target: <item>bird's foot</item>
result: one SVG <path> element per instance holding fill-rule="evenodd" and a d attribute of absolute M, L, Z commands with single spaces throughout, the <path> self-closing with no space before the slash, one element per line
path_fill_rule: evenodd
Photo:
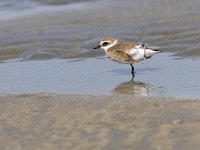
<path fill-rule="evenodd" d="M 131 81 L 133 82 L 135 77 L 135 73 L 133 71 L 132 73 L 132 77 Z"/>

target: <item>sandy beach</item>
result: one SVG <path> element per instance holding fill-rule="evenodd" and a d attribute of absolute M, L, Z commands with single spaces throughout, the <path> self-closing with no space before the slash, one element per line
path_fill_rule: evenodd
<path fill-rule="evenodd" d="M 110 96 L 74 95 L 46 93 L 38 94 L 21 94 L 17 95 L 13 94 L 9 95 L 1 94 L 0 99 L 0 149 L 5 150 L 9 150 L 13 149 L 18 150 L 46 150 L 64 149 L 83 150 L 94 149 L 109 150 L 111 149 L 120 150 L 124 149 L 129 150 L 135 149 L 140 150 L 190 150 L 198 150 L 200 146 L 200 101 L 196 100 L 176 100 L 172 98 L 121 96 Z"/>

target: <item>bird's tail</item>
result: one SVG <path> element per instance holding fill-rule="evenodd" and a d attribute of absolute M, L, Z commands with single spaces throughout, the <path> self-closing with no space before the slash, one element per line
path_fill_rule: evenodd
<path fill-rule="evenodd" d="M 147 50 L 154 51 L 155 53 L 158 52 L 156 53 L 161 52 L 162 54 L 163 50 L 162 52 L 159 48 L 151 47 L 152 48 L 146 47 L 147 46 L 143 43 L 139 45 L 141 46 L 140 47 L 144 48 L 145 49 L 149 49 Z"/>
<path fill-rule="evenodd" d="M 158 50 L 160 49 L 146 48 L 144 51 L 144 58 L 146 58 L 147 59 L 152 57 L 153 54 L 154 56 L 154 54 L 162 52 L 163 51 Z"/>
<path fill-rule="evenodd" d="M 159 49 L 150 49 L 154 51 L 155 52 L 159 52 L 161 53 L 164 52 Z"/>

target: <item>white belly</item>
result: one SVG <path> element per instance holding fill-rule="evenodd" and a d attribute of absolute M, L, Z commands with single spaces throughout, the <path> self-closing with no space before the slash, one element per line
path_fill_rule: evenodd
<path fill-rule="evenodd" d="M 133 57 L 132 58 L 138 61 L 144 60 L 145 59 L 144 54 L 144 49 L 132 49 L 129 54 Z"/>
<path fill-rule="evenodd" d="M 132 49 L 129 53 L 132 57 L 134 59 L 138 61 L 141 61 L 145 59 L 151 58 L 152 55 L 159 52 L 160 51 L 156 51 L 149 49 Z"/>

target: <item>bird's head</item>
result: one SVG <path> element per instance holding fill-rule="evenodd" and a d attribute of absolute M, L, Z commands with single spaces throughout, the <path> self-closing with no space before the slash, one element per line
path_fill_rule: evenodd
<path fill-rule="evenodd" d="M 100 44 L 96 47 L 92 48 L 94 49 L 98 49 L 101 48 L 105 50 L 105 52 L 110 48 L 116 44 L 117 44 L 118 40 L 112 37 L 105 37 L 101 39 Z"/>

